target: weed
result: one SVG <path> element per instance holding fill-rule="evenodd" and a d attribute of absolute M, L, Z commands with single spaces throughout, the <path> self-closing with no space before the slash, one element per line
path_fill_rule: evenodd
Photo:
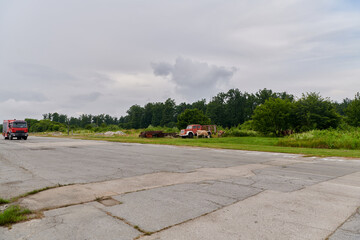
<path fill-rule="evenodd" d="M 28 219 L 28 215 L 32 213 L 29 209 L 23 208 L 17 205 L 13 205 L 6 209 L 2 212 L 0 214 L 0 226 L 8 225 L 10 224 L 19 222 Z"/>
<path fill-rule="evenodd" d="M 10 203 L 10 200 L 5 199 L 1 198 L 0 199 L 0 204 L 5 204 Z"/>
<path fill-rule="evenodd" d="M 146 236 L 148 236 L 152 234 L 152 232 L 148 232 L 140 228 L 140 227 L 136 225 L 132 227 L 134 227 L 134 229 L 135 229 L 142 233 Z"/>
<path fill-rule="evenodd" d="M 36 189 L 21 195 L 15 197 L 11 199 L 11 202 L 14 202 L 21 198 L 22 198 L 32 195 L 36 194 L 43 191 L 59 187 L 71 185 L 73 184 L 61 185 L 63 184 L 58 184 L 54 186 L 45 187 L 40 189 Z"/>

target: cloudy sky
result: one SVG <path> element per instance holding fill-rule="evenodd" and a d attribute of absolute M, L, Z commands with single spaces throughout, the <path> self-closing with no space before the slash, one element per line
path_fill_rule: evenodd
<path fill-rule="evenodd" d="M 289 92 L 299 96 L 304 92 L 314 91 L 338 101 L 346 97 L 353 98 L 356 92 L 360 90 L 360 0 L 200 0 L 194 1 L 148 0 L 0 0 L 0 119 L 23 118 L 28 117 L 41 118 L 43 113 L 57 112 L 75 116 L 82 113 L 107 113 L 114 116 L 123 116 L 131 105 L 164 100 L 170 97 L 178 103 L 185 101 L 190 102 L 203 98 L 209 99 L 217 93 L 232 88 L 238 88 L 242 91 L 253 92 L 263 88 Z"/>

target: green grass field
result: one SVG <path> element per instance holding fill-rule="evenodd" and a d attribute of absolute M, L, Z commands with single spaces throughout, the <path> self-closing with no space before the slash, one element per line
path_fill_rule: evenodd
<path fill-rule="evenodd" d="M 227 137 L 219 138 L 215 137 L 210 139 L 204 138 L 197 139 L 197 138 L 190 139 L 174 138 L 138 138 L 138 131 L 128 132 L 127 136 L 106 136 L 89 133 L 82 133 L 71 136 L 56 136 L 59 137 L 67 137 L 88 140 L 98 140 L 116 142 L 132 143 L 153 144 L 173 145 L 180 146 L 201 147 L 208 148 L 231 149 L 242 150 L 257 151 L 274 152 L 285 153 L 302 154 L 308 156 L 335 157 L 360 158 L 360 150 L 338 149 L 316 148 L 301 147 L 279 146 L 279 141 L 281 141 L 285 138 L 267 137 Z M 42 134 L 38 136 L 54 136 L 50 134 L 46 135 Z"/>

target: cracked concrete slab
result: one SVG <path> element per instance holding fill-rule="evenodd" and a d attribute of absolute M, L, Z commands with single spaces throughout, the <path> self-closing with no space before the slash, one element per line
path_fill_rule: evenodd
<path fill-rule="evenodd" d="M 176 240 L 185 239 L 235 239 L 302 239 L 324 239 L 328 236 L 351 215 L 360 204 L 360 188 L 352 187 L 353 194 L 347 196 L 339 195 L 340 189 L 332 190 L 334 186 L 338 185 L 338 181 L 331 182 L 320 183 L 295 192 L 285 193 L 281 193 L 268 190 L 245 200 L 223 208 L 207 215 L 165 230 L 148 237 L 144 237 L 140 239 L 149 240 L 172 239 Z M 346 176 L 348 179 L 352 176 Z M 343 192 L 350 190 L 346 189 Z"/>
<path fill-rule="evenodd" d="M 131 240 L 140 235 L 141 233 L 123 222 L 110 216 L 104 212 L 90 205 L 85 204 L 83 205 L 72 206 L 44 212 L 45 217 L 41 219 L 37 219 L 14 225 L 9 231 L 5 228 L 0 228 L 0 239 L 3 240 L 15 239 L 38 240 L 64 240 L 62 239 L 73 240 L 83 239 L 92 240 L 96 240 L 100 239 L 105 240 Z"/>
<path fill-rule="evenodd" d="M 148 232 L 154 232 L 191 219 L 221 208 L 225 206 L 252 196 L 260 192 L 261 190 L 254 188 L 226 183 L 213 181 L 215 182 L 203 182 L 196 184 L 183 184 L 126 194 L 112 197 L 120 201 L 124 204 L 106 208 L 112 215 L 125 219 L 134 225 L 138 225 L 142 229 Z"/>
<path fill-rule="evenodd" d="M 268 167 L 260 164 L 251 164 L 225 168 L 204 168 L 188 173 L 165 173 L 167 172 L 148 174 L 135 177 L 114 180 L 97 183 L 84 184 L 80 185 L 73 185 L 50 189 L 28 197 L 20 201 L 20 204 L 33 210 L 49 209 L 92 201 L 99 197 L 105 197 L 117 195 L 128 192 L 131 192 L 176 184 L 198 182 L 206 180 L 215 180 L 244 176 L 242 177 L 253 176 L 253 170 Z"/>

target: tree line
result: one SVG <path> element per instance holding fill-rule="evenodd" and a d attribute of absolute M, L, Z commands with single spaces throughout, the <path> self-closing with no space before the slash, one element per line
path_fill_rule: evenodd
<path fill-rule="evenodd" d="M 141 106 L 136 104 L 131 106 L 127 111 L 125 116 L 117 117 L 113 117 L 107 114 L 94 115 L 88 114 L 83 114 L 78 117 L 69 117 L 65 114 L 53 113 L 43 114 L 43 120 L 61 124 L 52 128 L 61 128 L 68 125 L 73 129 L 79 128 L 92 129 L 105 128 L 109 126 L 113 128 L 133 129 L 146 128 L 150 125 L 154 127 L 162 126 L 171 128 L 176 127 L 181 128 L 196 115 L 195 119 L 202 119 L 202 122 L 214 124 L 227 128 L 237 126 L 249 121 L 251 126 L 255 129 L 261 132 L 270 132 L 278 134 L 282 131 L 289 130 L 298 132 L 313 129 L 323 129 L 331 127 L 337 127 L 343 119 L 350 124 L 356 126 L 360 123 L 358 119 L 360 113 L 355 110 L 350 111 L 351 107 L 359 101 L 359 93 L 353 100 L 346 98 L 340 103 L 331 101 L 330 99 L 321 97 L 319 93 L 307 93 L 297 100 L 293 95 L 286 92 L 274 92 L 268 89 L 262 89 L 255 93 L 242 92 L 238 89 L 231 89 L 227 92 L 220 92 L 207 103 L 205 99 L 200 100 L 192 103 L 184 103 L 176 104 L 174 99 L 169 98 L 164 102 L 151 102 Z M 262 126 L 268 126 L 275 122 L 277 126 L 272 128 L 272 130 L 259 127 Z M 39 122 L 32 121 L 30 125 L 36 124 L 40 126 Z M 45 129 L 45 124 L 42 124 Z"/>

